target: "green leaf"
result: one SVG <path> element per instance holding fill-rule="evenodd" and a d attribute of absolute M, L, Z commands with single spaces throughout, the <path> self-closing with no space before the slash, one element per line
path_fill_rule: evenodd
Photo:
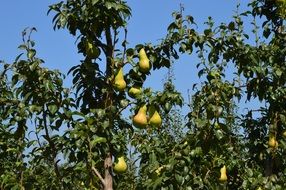
<path fill-rule="evenodd" d="M 48 109 L 51 114 L 53 115 L 57 112 L 58 108 L 58 106 L 54 104 L 50 104 L 49 106 L 48 104 Z"/>
<path fill-rule="evenodd" d="M 29 59 L 33 59 L 36 53 L 36 50 L 32 49 L 29 49 L 28 52 L 27 56 Z"/>
<path fill-rule="evenodd" d="M 94 147 L 98 144 L 102 143 L 106 143 L 107 141 L 108 140 L 104 137 L 97 137 L 99 136 L 95 137 L 96 138 L 92 140 L 91 143 L 92 147 Z"/>
<path fill-rule="evenodd" d="M 275 74 L 279 77 L 281 77 L 282 73 L 282 70 L 278 68 L 275 70 Z"/>
<path fill-rule="evenodd" d="M 177 182 L 179 185 L 183 184 L 184 179 L 181 175 L 177 174 L 175 174 L 175 178 Z"/>
<path fill-rule="evenodd" d="M 92 4 L 93 6 L 100 1 L 98 0 L 92 0 Z"/>

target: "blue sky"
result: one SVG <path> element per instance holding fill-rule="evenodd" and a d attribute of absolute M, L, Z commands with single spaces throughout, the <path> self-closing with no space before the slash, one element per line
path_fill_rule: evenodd
<path fill-rule="evenodd" d="M 0 36 L 0 59 L 9 63 L 13 61 L 16 55 L 21 52 L 16 48 L 21 42 L 21 33 L 24 28 L 29 27 L 36 27 L 38 32 L 34 33 L 32 37 L 36 42 L 36 47 L 39 57 L 45 60 L 45 67 L 53 69 L 58 69 L 66 74 L 70 67 L 77 64 L 82 57 L 77 52 L 75 42 L 75 38 L 70 35 L 66 30 L 60 30 L 54 31 L 52 23 L 52 15 L 47 15 L 48 5 L 59 2 L 58 0 L 47 0 L 43 1 L 35 0 L 10 0 L 0 2 L 0 21 L 1 25 Z M 166 33 L 166 29 L 172 20 L 171 12 L 179 10 L 180 4 L 183 4 L 185 8 L 185 14 L 191 14 L 194 18 L 200 29 L 204 28 L 203 23 L 207 20 L 208 16 L 212 16 L 217 25 L 222 22 L 229 22 L 238 2 L 237 0 L 145 0 L 127 0 L 132 10 L 132 16 L 129 22 L 128 29 L 128 39 L 130 47 L 140 43 L 148 43 L 146 42 L 158 43 L 160 38 L 164 37 Z M 194 56 L 185 56 L 176 62 L 174 68 L 176 79 L 175 83 L 178 90 L 182 92 L 186 101 L 187 93 L 187 89 L 190 89 L 194 83 L 199 81 L 197 77 L 195 65 L 198 63 Z M 167 71 L 165 68 L 163 71 L 155 71 L 152 76 L 148 79 L 146 87 L 151 86 L 157 89 L 162 89 L 162 80 Z M 245 9 L 246 3 L 244 0 L 243 6 Z M 71 84 L 68 80 L 66 84 Z"/>

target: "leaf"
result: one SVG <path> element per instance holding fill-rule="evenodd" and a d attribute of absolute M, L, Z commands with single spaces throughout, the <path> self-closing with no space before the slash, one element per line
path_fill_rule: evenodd
<path fill-rule="evenodd" d="M 212 30 L 211 29 L 208 29 L 204 30 L 205 37 L 206 36 L 211 36 L 212 34 Z"/>
<path fill-rule="evenodd" d="M 199 78 L 205 73 L 205 69 L 201 69 L 198 73 Z"/>
<path fill-rule="evenodd" d="M 14 74 L 12 78 L 12 86 L 16 85 L 18 83 L 19 79 L 19 75 L 18 74 Z"/>
<path fill-rule="evenodd" d="M 92 0 L 92 4 L 93 6 L 100 1 L 98 0 Z"/>
<path fill-rule="evenodd" d="M 96 136 L 98 137 L 94 137 L 96 138 L 91 141 L 91 146 L 94 147 L 98 144 L 102 143 L 106 143 L 107 141 L 108 140 L 104 137 L 102 137 Z"/>
<path fill-rule="evenodd" d="M 28 52 L 27 56 L 29 59 L 33 59 L 36 53 L 37 52 L 33 49 L 29 49 Z"/>
<path fill-rule="evenodd" d="M 275 70 L 275 74 L 279 77 L 281 77 L 282 73 L 282 70 L 278 68 Z"/>
<path fill-rule="evenodd" d="M 56 126 L 56 128 L 60 128 L 62 124 L 63 120 L 59 119 L 58 119 L 55 124 Z"/>
<path fill-rule="evenodd" d="M 173 22 L 173 23 L 170 24 L 167 29 L 169 32 L 175 30 L 173 29 L 178 29 L 178 28 L 177 24 Z"/>
<path fill-rule="evenodd" d="M 48 105 L 48 109 L 51 114 L 53 115 L 57 112 L 58 108 L 58 106 L 54 104 L 50 104 L 52 105 Z"/>
<path fill-rule="evenodd" d="M 23 50 L 27 49 L 27 46 L 24 44 L 22 44 L 18 46 L 18 49 Z"/>
<path fill-rule="evenodd" d="M 183 184 L 184 178 L 178 174 L 175 174 L 175 178 L 179 185 L 180 183 L 180 185 Z"/>
<path fill-rule="evenodd" d="M 230 22 L 228 26 L 229 30 L 231 30 L 231 31 L 235 29 L 235 23 L 234 22 Z"/>

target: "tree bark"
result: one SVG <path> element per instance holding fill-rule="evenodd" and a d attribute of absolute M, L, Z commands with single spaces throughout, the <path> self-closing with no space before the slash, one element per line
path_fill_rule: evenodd
<path fill-rule="evenodd" d="M 106 81 L 108 85 L 110 82 L 110 77 L 112 77 L 112 79 L 114 74 L 113 71 L 114 67 L 113 56 L 114 47 L 113 47 L 111 31 L 110 32 L 110 27 L 107 27 L 105 31 L 106 33 L 106 41 L 107 45 L 106 58 Z M 109 152 L 108 152 L 104 162 L 105 174 L 104 180 L 105 180 L 104 186 L 104 190 L 113 190 L 113 185 L 112 166 L 112 155 L 111 153 L 112 147 L 109 147 Z M 113 101 L 113 93 L 112 89 L 109 89 L 106 95 L 105 102 L 105 108 L 109 109 L 111 105 L 112 107 Z M 113 116 L 110 112 L 108 115 L 109 119 L 110 127 L 113 127 Z"/>
<path fill-rule="evenodd" d="M 105 159 L 104 165 L 105 169 L 105 176 L 104 180 L 105 180 L 104 190 L 113 190 L 113 182 L 111 170 L 112 170 L 112 156 L 109 152 L 107 156 Z"/>

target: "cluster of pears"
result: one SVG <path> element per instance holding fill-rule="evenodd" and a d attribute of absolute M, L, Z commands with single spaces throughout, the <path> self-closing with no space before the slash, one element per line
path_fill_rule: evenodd
<path fill-rule="evenodd" d="M 117 173 L 124 173 L 127 169 L 127 165 L 125 161 L 124 156 L 120 156 L 118 159 L 118 160 L 114 165 L 113 170 Z"/>
<path fill-rule="evenodd" d="M 222 182 L 226 182 L 227 180 L 226 168 L 225 164 L 220 170 L 220 176 L 219 181 Z"/>
<path fill-rule="evenodd" d="M 157 110 L 156 110 L 154 106 L 151 106 L 149 110 L 149 120 L 147 117 L 147 107 L 144 103 L 144 105 L 140 107 L 137 113 L 133 118 L 133 125 L 138 128 L 144 128 L 149 124 L 154 127 L 160 127 L 162 123 L 162 120 L 160 115 Z"/>
<path fill-rule="evenodd" d="M 139 71 L 143 73 L 148 73 L 151 68 L 150 60 L 148 58 L 144 49 L 143 47 L 139 52 Z M 124 79 L 123 67 L 120 67 L 117 71 L 115 75 L 114 82 L 114 88 L 118 91 L 124 91 L 124 90 L 126 87 L 126 82 Z M 128 93 L 130 97 L 134 98 L 143 91 L 142 90 L 139 86 L 134 86 L 129 89 Z M 89 54 L 93 54 L 93 51 L 95 51 L 91 43 L 87 43 L 87 47 L 86 47 L 89 53 Z"/>

